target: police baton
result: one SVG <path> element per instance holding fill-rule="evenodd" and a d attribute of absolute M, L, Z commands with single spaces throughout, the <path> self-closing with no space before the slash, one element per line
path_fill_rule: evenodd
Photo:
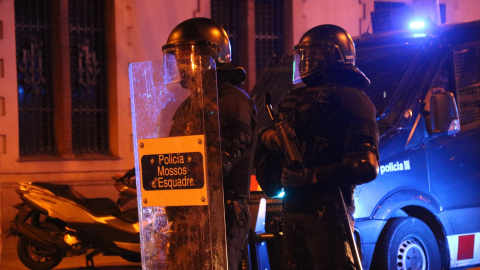
<path fill-rule="evenodd" d="M 340 186 L 338 186 L 337 191 L 337 195 L 340 206 L 342 213 L 342 220 L 346 231 L 349 244 L 354 261 L 355 267 L 356 270 L 363 270 L 362 266 L 361 261 L 356 243 L 354 238 L 354 234 L 350 226 L 348 215 L 347 211 L 342 192 Z"/>

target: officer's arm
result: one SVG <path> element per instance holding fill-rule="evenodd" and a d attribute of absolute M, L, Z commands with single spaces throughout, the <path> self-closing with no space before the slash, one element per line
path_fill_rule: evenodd
<path fill-rule="evenodd" d="M 224 158 L 227 158 L 229 163 L 235 163 L 244 153 L 246 148 L 252 143 L 252 139 L 256 134 L 256 110 L 252 103 L 245 97 L 237 95 L 230 95 L 219 100 L 220 110 L 220 131 L 222 152 L 224 152 L 225 156 Z"/>
<path fill-rule="evenodd" d="M 377 177 L 379 169 L 378 159 L 379 155 L 377 147 L 378 143 L 378 129 L 375 117 L 375 108 L 366 95 L 360 92 L 354 92 L 355 96 L 351 99 L 342 99 L 344 111 L 343 120 L 346 124 L 345 136 L 344 155 L 341 162 L 335 163 L 325 167 L 317 167 L 312 170 L 316 173 L 316 178 L 317 182 L 330 182 L 330 184 L 345 186 L 357 185 L 370 182 Z"/>
<path fill-rule="evenodd" d="M 349 169 L 347 170 L 349 175 L 346 180 L 347 184 L 351 181 L 351 184 L 360 184 L 369 182 L 375 179 L 378 175 L 379 170 L 379 166 L 377 156 L 373 153 L 374 149 L 370 144 L 366 144 L 361 147 L 369 148 L 373 150 L 373 151 L 365 150 L 359 153 L 360 156 L 352 161 Z"/>
<path fill-rule="evenodd" d="M 325 166 L 312 167 L 312 170 L 315 174 L 314 183 L 347 186 L 357 185 L 367 183 L 373 180 L 377 177 L 379 170 L 379 166 L 376 153 L 376 149 L 370 144 L 366 143 L 361 145 L 361 150 L 356 152 L 347 154 L 340 163 L 336 163 Z"/>

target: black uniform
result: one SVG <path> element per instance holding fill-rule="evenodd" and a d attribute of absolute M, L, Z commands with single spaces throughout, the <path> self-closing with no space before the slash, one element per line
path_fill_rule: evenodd
<path fill-rule="evenodd" d="M 378 131 L 375 119 L 375 108 L 363 91 L 354 87 L 337 83 L 327 83 L 321 85 L 298 89 L 291 92 L 280 105 L 279 110 L 287 115 L 295 130 L 299 140 L 300 149 L 303 155 L 305 167 L 313 171 L 311 185 L 300 187 L 285 187 L 283 201 L 284 212 L 283 219 L 285 258 L 291 269 L 351 269 L 352 258 L 345 231 L 340 224 L 342 216 L 336 192 L 340 185 L 350 216 L 354 213 L 353 193 L 355 186 L 373 180 L 359 178 L 349 172 L 349 167 L 356 161 L 359 151 L 365 151 L 365 145 L 377 156 Z M 350 223 L 353 229 L 353 216 Z"/>
<path fill-rule="evenodd" d="M 254 103 L 246 92 L 238 87 L 245 79 L 245 72 L 242 68 L 234 66 L 231 61 L 231 48 L 228 35 L 221 25 L 208 18 L 193 18 L 182 22 L 173 29 L 168 38 L 167 42 L 162 48 L 164 59 L 170 59 L 174 57 L 175 61 L 166 63 L 165 70 L 172 74 L 171 78 L 175 80 L 181 78 L 180 82 L 183 87 L 192 90 L 192 94 L 180 107 L 176 112 L 170 136 L 206 134 L 208 151 L 218 151 L 219 145 L 222 152 L 222 176 L 225 199 L 225 213 L 228 260 L 229 269 L 234 270 L 238 268 L 242 254 L 241 250 L 245 244 L 252 217 L 244 200 L 249 197 L 250 177 L 256 140 L 256 109 Z M 182 245 L 182 219 L 195 218 L 195 213 L 189 213 L 189 209 L 182 209 L 177 216 L 170 210 L 173 225 L 177 231 L 178 239 L 173 239 L 178 245 Z M 209 161 L 209 173 L 219 176 L 216 164 L 217 152 Z M 217 76 L 217 85 L 211 85 L 215 77 L 214 69 L 210 69 L 211 60 L 215 61 Z M 212 91 L 218 89 L 218 120 L 216 115 L 217 107 L 217 92 L 207 92 L 199 95 L 198 91 L 199 87 L 205 91 Z M 201 224 L 197 226 L 189 226 L 188 231 L 197 230 L 191 227 L 209 226 L 207 224 Z M 209 242 L 208 235 L 200 234 L 203 238 L 201 242 Z M 209 266 L 195 265 L 195 269 L 202 269 Z M 219 233 L 212 233 L 216 238 L 221 237 Z M 170 256 L 173 261 L 180 261 L 174 256 Z M 223 259 L 219 258 L 218 262 L 223 264 Z M 192 256 L 196 256 L 193 252 L 187 251 Z M 223 252 L 216 247 L 215 252 Z M 203 56 L 212 57 L 207 59 Z"/>
<path fill-rule="evenodd" d="M 344 29 L 335 25 L 320 25 L 311 29 L 304 34 L 294 49 L 294 84 L 301 80 L 306 86 L 292 89 L 279 105 L 279 111 L 288 121 L 295 134 L 291 131 L 285 144 L 277 129 L 266 129 L 261 136 L 261 143 L 257 150 L 257 179 L 268 195 L 275 194 L 279 187 L 283 187 L 285 193 L 283 197 L 283 245 L 284 265 L 286 269 L 350 269 L 361 268 L 360 260 L 356 254 L 352 235 L 354 206 L 353 193 L 355 186 L 372 181 L 378 175 L 378 131 L 375 107 L 363 90 L 371 82 L 355 65 L 355 48 L 352 38 Z M 290 154 L 286 159 L 279 149 L 285 148 L 287 142 L 298 148 L 299 156 L 296 163 L 291 161 Z"/>
<path fill-rule="evenodd" d="M 225 211 L 227 242 L 227 248 L 229 269 L 237 269 L 240 263 L 242 256 L 242 251 L 246 243 L 247 237 L 251 222 L 251 215 L 245 200 L 249 198 L 250 194 L 250 182 L 252 170 L 253 157 L 256 144 L 257 112 L 253 101 L 246 92 L 227 81 L 225 71 L 219 71 L 218 75 L 219 85 L 219 111 L 220 131 L 222 142 L 222 149 L 225 153 L 222 158 L 223 164 L 223 179 L 225 199 Z"/>
<path fill-rule="evenodd" d="M 232 83 L 239 82 L 235 75 L 239 70 L 223 70 L 218 70 L 218 104 L 220 132 L 220 141 L 209 141 L 206 145 L 217 147 L 221 144 L 223 169 L 223 180 L 225 200 L 225 213 L 227 244 L 227 249 L 229 269 L 237 269 L 242 257 L 242 250 L 245 245 L 251 222 L 251 215 L 245 201 L 250 195 L 250 184 L 253 156 L 257 139 L 257 127 L 256 108 L 254 103 L 246 92 Z M 209 113 L 216 104 L 215 96 L 207 94 L 211 99 L 203 99 L 203 109 L 199 107 L 200 102 L 196 100 L 201 98 L 193 95 L 186 99 L 175 114 L 170 136 L 202 134 L 204 128 L 206 133 L 215 132 L 216 117 Z M 204 113 L 204 117 L 191 117 L 200 113 Z M 203 123 L 191 119 L 203 119 Z M 209 138 L 219 137 L 212 134 Z"/>

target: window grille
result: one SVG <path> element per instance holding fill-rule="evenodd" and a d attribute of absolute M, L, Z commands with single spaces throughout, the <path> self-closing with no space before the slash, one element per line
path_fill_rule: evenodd
<path fill-rule="evenodd" d="M 73 153 L 78 154 L 108 154 L 108 144 L 109 140 L 108 127 L 108 101 L 106 79 L 106 69 L 105 10 L 105 1 L 91 0 L 69 0 L 69 19 L 71 78 L 72 100 L 72 133 Z"/>
<path fill-rule="evenodd" d="M 407 23 L 408 18 L 410 18 L 412 14 L 412 9 L 403 2 L 394 2 L 378 1 L 374 1 L 374 10 L 371 14 L 372 28 L 373 32 L 383 32 L 402 29 Z"/>
<path fill-rule="evenodd" d="M 454 60 L 455 80 L 458 97 L 459 109 L 461 126 L 461 130 L 465 131 L 480 125 L 480 49 L 480 45 L 478 43 L 472 46 L 454 51 Z"/>
<path fill-rule="evenodd" d="M 51 42 L 51 23 L 50 19 L 51 1 L 43 0 L 25 0 L 21 1 L 15 1 L 15 14 L 16 46 L 18 89 L 19 134 L 20 156 L 51 154 L 55 153 L 54 118 L 54 106 L 51 82 L 51 61 L 49 61 Z"/>
<path fill-rule="evenodd" d="M 240 0 L 211 0 L 211 18 L 218 23 L 225 29 L 228 34 L 231 45 L 232 55 L 231 53 L 232 61 L 236 64 L 238 64 L 239 50 L 239 35 L 240 29 L 238 12 L 240 8 L 239 4 Z M 245 20 L 247 18 L 242 18 Z"/>
<path fill-rule="evenodd" d="M 412 62 L 419 46 L 406 44 L 405 46 L 389 46 L 369 48 L 357 48 L 356 66 L 371 80 L 371 84 L 365 89 L 377 109 L 377 117 L 379 117 L 383 114 L 386 107 L 395 93 L 400 82 L 404 76 Z"/>
<path fill-rule="evenodd" d="M 36 0 L 15 0 L 16 47 L 18 82 L 19 128 L 20 156 L 50 155 L 109 154 L 108 104 L 106 44 L 106 8 L 105 1 L 93 0 L 70 0 L 66 1 Z M 53 29 L 57 29 L 61 20 L 51 19 L 59 17 L 58 12 L 66 12 L 60 17 L 68 19 L 68 37 L 59 39 L 54 38 Z M 64 78 L 66 85 L 59 86 L 55 77 L 62 76 L 62 72 L 53 74 L 53 70 L 69 69 L 70 78 Z M 53 59 L 60 54 L 70 61 L 70 66 L 60 66 L 59 62 Z M 61 99 L 65 96 L 71 97 L 71 102 L 54 103 L 55 98 Z M 66 52 L 59 50 L 65 41 L 69 42 L 70 50 Z M 54 115 L 55 111 L 68 112 L 61 115 Z M 61 123 L 57 121 L 60 116 L 64 119 Z M 56 133 L 57 128 L 61 135 Z M 62 8 L 68 5 L 68 9 Z"/>
<path fill-rule="evenodd" d="M 267 65 L 271 58 L 276 55 L 280 57 L 284 55 L 283 48 L 284 31 L 283 22 L 283 11 L 284 1 L 274 0 L 257 0 L 255 3 L 255 31 L 256 35 L 255 44 L 256 70 L 257 78 Z"/>

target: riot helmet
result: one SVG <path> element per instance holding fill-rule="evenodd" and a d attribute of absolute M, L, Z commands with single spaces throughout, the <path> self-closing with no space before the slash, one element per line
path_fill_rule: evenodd
<path fill-rule="evenodd" d="M 225 66 L 231 62 L 231 48 L 229 39 L 225 30 L 216 22 L 208 18 L 192 18 L 182 22 L 171 31 L 166 43 L 162 48 L 165 66 L 165 73 L 169 81 L 180 79 L 182 81 L 186 79 L 185 77 L 193 77 L 195 72 L 199 70 L 195 68 L 204 65 L 207 60 L 205 57 L 211 57 L 215 62 L 216 67 Z"/>
<path fill-rule="evenodd" d="M 208 55 L 214 59 L 217 64 L 222 63 L 229 63 L 231 60 L 231 49 L 229 39 L 227 33 L 219 24 L 212 20 L 207 18 L 193 18 L 185 21 L 176 26 L 172 31 L 169 36 L 166 43 L 162 48 L 163 54 L 170 54 L 183 55 L 187 54 L 204 55 Z"/>
<path fill-rule="evenodd" d="M 306 83 L 322 76 L 327 76 L 328 70 L 333 68 L 340 69 L 348 69 L 357 73 L 369 82 L 363 73 L 355 67 L 355 61 L 356 55 L 354 42 L 346 30 L 338 26 L 329 24 L 317 26 L 307 31 L 301 38 L 298 44 L 294 46 L 294 61 L 293 80 L 295 84 L 302 81 Z"/>

